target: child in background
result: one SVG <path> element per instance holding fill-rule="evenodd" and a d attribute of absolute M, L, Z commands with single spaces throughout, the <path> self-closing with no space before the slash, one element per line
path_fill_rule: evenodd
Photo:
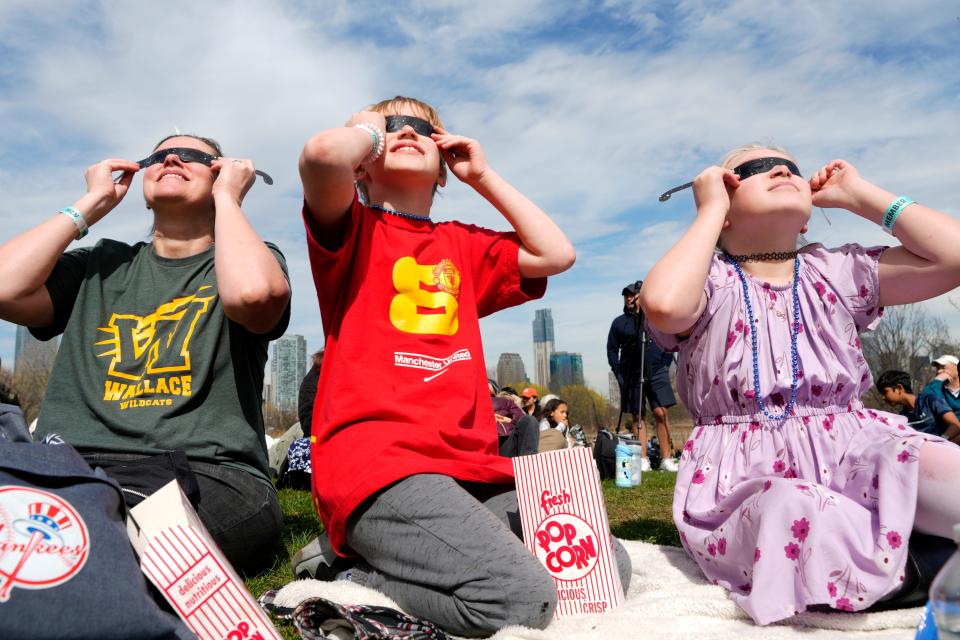
<path fill-rule="evenodd" d="M 882 373 L 876 382 L 876 390 L 888 403 L 900 409 L 902 414 L 907 420 L 909 426 L 918 431 L 937 435 L 956 443 L 960 437 L 960 422 L 954 412 L 952 412 L 942 397 L 926 392 L 919 395 L 913 393 L 910 376 L 905 371 L 889 370 Z"/>
<path fill-rule="evenodd" d="M 427 618 L 459 636 L 487 636 L 510 624 L 544 628 L 552 617 L 558 595 L 552 579 L 509 527 L 511 519 L 519 526 L 511 460 L 497 455 L 497 432 L 488 390 L 478 318 L 544 295 L 547 277 L 568 269 L 576 258 L 572 245 L 554 221 L 489 167 L 479 142 L 446 132 L 435 109 L 415 99 L 396 97 L 354 115 L 344 127 L 321 132 L 306 142 L 299 164 L 306 197 L 303 214 L 326 340 L 313 426 L 314 498 L 333 548 L 342 555 L 357 554 L 364 559 L 343 576 L 386 593 L 410 613 Z M 446 182 L 447 168 L 499 210 L 516 232 L 496 232 L 458 222 L 434 223 L 429 217 L 434 193 Z M 368 392 L 371 379 L 377 382 L 376 393 Z"/>
<path fill-rule="evenodd" d="M 641 291 L 641 302 L 654 337 L 664 348 L 679 351 L 678 389 L 696 424 L 684 449 L 672 507 L 683 545 L 708 578 L 730 590 L 735 601 L 759 624 L 773 623 L 818 604 L 852 612 L 897 595 L 915 576 L 905 575 L 907 544 L 913 529 L 947 538 L 960 513 L 954 490 L 960 483 L 960 450 L 934 436 L 907 429 L 903 417 L 865 409 L 859 399 L 872 383 L 857 333 L 876 327 L 885 306 L 915 302 L 945 293 L 960 284 L 960 225 L 953 218 L 874 186 L 843 160 L 830 161 L 806 180 L 784 150 L 754 146 L 733 149 L 719 165 L 704 170 L 693 182 L 698 215 L 692 225 L 651 271 Z M 868 249 L 852 243 L 832 250 L 813 243 L 797 251 L 798 235 L 807 230 L 812 205 L 847 209 L 888 229 L 902 244 Z"/>

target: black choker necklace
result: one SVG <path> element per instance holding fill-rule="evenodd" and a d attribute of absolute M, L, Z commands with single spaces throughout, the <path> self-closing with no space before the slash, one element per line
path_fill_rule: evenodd
<path fill-rule="evenodd" d="M 386 213 L 397 216 L 414 220 L 423 221 L 430 221 L 430 216 L 425 216 L 407 213 L 387 208 L 376 204 L 368 206 L 371 208 Z"/>
<path fill-rule="evenodd" d="M 792 251 L 773 252 L 759 253 L 755 253 L 743 255 L 728 255 L 738 263 L 749 262 L 775 262 L 791 260 L 796 257 L 798 252 L 796 250 Z"/>

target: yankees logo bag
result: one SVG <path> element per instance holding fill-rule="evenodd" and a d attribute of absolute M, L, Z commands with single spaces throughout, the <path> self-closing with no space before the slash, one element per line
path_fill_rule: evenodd
<path fill-rule="evenodd" d="M 29 440 L 19 408 L 0 404 L 0 638 L 6 640 L 58 638 L 136 639 L 183 639 L 196 637 L 172 614 L 162 610 L 152 598 L 129 543 L 123 520 L 123 499 L 119 486 L 99 470 L 95 473 L 71 446 L 34 443 Z"/>

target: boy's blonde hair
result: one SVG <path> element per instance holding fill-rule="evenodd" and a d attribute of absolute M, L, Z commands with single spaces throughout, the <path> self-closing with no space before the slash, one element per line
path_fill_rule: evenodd
<path fill-rule="evenodd" d="M 392 98 L 378 102 L 369 106 L 367 110 L 383 114 L 393 115 L 405 108 L 418 113 L 435 127 L 443 127 L 439 113 L 433 106 L 414 98 L 399 95 Z M 447 167 L 441 155 L 439 162 L 438 182 L 434 184 L 432 195 L 436 194 L 441 182 L 445 182 L 447 175 Z M 368 195 L 365 186 L 357 180 L 357 187 L 364 201 L 368 201 Z"/>

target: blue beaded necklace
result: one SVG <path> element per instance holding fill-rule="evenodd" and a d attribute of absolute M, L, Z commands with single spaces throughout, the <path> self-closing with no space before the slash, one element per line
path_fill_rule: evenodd
<path fill-rule="evenodd" d="M 373 204 L 368 207 L 382 212 L 401 217 L 419 221 L 429 221 L 432 219 L 428 216 L 424 216 L 407 213 L 383 207 L 379 205 Z"/>
<path fill-rule="evenodd" d="M 796 399 L 799 374 L 799 364 L 797 346 L 797 338 L 799 331 L 799 301 L 798 294 L 799 256 L 794 256 L 794 268 L 792 292 L 794 320 L 791 327 L 791 350 L 792 372 L 791 393 L 790 398 L 782 414 L 776 415 L 769 412 L 765 405 L 760 387 L 760 381 L 756 329 L 752 305 L 749 294 L 746 278 L 738 262 L 728 253 L 724 251 L 724 257 L 734 268 L 741 282 L 744 298 L 748 311 L 753 364 L 753 378 L 755 394 L 761 413 L 769 419 L 778 421 L 782 423 L 791 413 Z"/>

